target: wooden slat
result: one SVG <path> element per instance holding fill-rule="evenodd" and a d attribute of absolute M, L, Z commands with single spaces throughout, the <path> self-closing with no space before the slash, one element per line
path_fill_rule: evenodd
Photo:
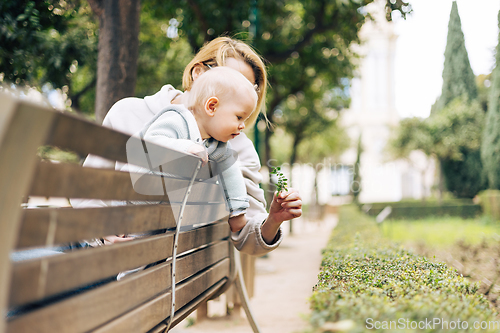
<path fill-rule="evenodd" d="M 138 233 L 153 230 L 175 228 L 176 222 L 169 203 L 159 205 L 135 205 L 112 207 L 88 208 L 77 209 L 69 208 L 59 208 L 23 209 L 22 224 L 17 246 L 18 249 L 26 247 L 41 246 L 48 246 L 87 239 L 103 237 L 108 235 Z M 186 213 L 190 211 L 190 207 L 186 208 Z"/>
<path fill-rule="evenodd" d="M 9 305 L 16 306 L 35 301 L 66 291 L 75 289 L 114 275 L 120 272 L 156 262 L 169 257 L 172 252 L 172 233 L 168 233 L 123 243 L 94 249 L 88 249 L 72 252 L 62 255 L 43 258 L 15 263 L 13 269 L 13 278 Z M 180 232 L 178 254 L 229 237 L 229 228 L 226 222 L 219 222 L 214 224 L 191 230 Z"/>
<path fill-rule="evenodd" d="M 171 261 L 164 263 L 132 275 L 120 281 L 116 281 L 46 307 L 10 321 L 8 327 L 8 332 L 29 332 L 35 328 L 37 333 L 52 332 L 85 332 L 95 328 L 131 310 L 170 288 L 170 274 Z M 224 241 L 191 254 L 178 260 L 178 278 L 182 280 L 218 262 L 228 256 L 228 242 Z"/>
<path fill-rule="evenodd" d="M 130 163 L 144 167 L 148 167 L 140 153 L 131 153 L 134 147 L 139 148 L 143 153 L 141 140 L 130 135 L 103 127 L 76 115 L 65 113 L 58 113 L 50 135 L 47 140 L 46 144 L 56 146 L 60 148 L 74 151 L 83 156 L 90 154 L 100 156 L 113 161 L 118 161 L 124 163 Z M 170 162 L 164 168 L 165 172 L 170 172 L 182 176 L 190 177 L 196 165 L 197 158 L 191 155 L 180 152 L 148 143 L 148 148 L 153 155 L 160 156 L 169 156 Z M 200 170 L 198 178 L 207 179 L 212 177 L 208 164 Z M 127 142 L 129 151 L 127 155 Z"/>
<path fill-rule="evenodd" d="M 207 267 L 212 265 L 221 260 L 229 257 L 229 246 L 228 241 L 223 241 L 186 255 L 178 259 L 176 266 L 176 273 L 177 283 L 181 283 L 185 279 L 190 277 L 196 273 L 201 271 Z"/>
<path fill-rule="evenodd" d="M 144 194 L 163 194 L 165 188 L 171 203 L 183 201 L 190 178 L 182 181 L 174 178 L 161 178 L 157 176 L 149 175 L 142 175 L 139 180 L 135 181 L 134 188 L 136 192 Z M 198 178 L 193 184 L 188 200 L 188 202 L 198 204 L 220 202 L 225 202 L 224 192 L 222 185 L 216 183 L 215 179 L 211 179 L 204 181 Z M 137 174 L 131 174 L 134 179 Z"/>
<path fill-rule="evenodd" d="M 13 267 L 12 285 L 9 302 L 10 306 L 16 306 L 26 303 L 32 302 L 66 291 L 72 290 L 112 276 L 124 271 L 152 263 L 166 258 L 171 255 L 173 234 L 163 234 L 162 235 L 94 249 L 88 249 L 55 256 L 15 263 Z"/>
<path fill-rule="evenodd" d="M 175 327 L 178 324 L 193 312 L 196 310 L 199 310 L 199 305 L 209 300 L 216 294 L 222 289 L 227 282 L 227 280 L 222 280 L 217 283 L 195 298 L 189 303 L 184 306 L 178 311 L 177 310 L 174 316 L 174 319 L 171 325 L 171 328 Z M 168 322 L 162 322 L 149 331 L 148 333 L 159 333 L 166 332 Z"/>
<path fill-rule="evenodd" d="M 186 251 L 190 251 L 191 250 L 212 242 L 229 237 L 230 233 L 230 229 L 228 223 L 224 221 L 215 224 L 182 232 L 179 237 L 178 251 L 179 255 Z"/>
<path fill-rule="evenodd" d="M 66 164 L 39 162 L 32 187 L 29 194 L 35 196 L 77 198 L 111 200 L 154 201 L 168 201 L 170 196 L 175 201 L 182 201 L 185 192 L 189 182 L 187 180 L 171 178 L 163 178 L 169 195 L 144 195 L 137 192 L 132 185 L 129 173 L 103 169 L 86 168 L 71 164 Z M 221 201 L 222 191 L 219 185 L 211 183 L 202 182 L 194 184 L 192 192 L 189 197 L 190 201 L 199 202 Z M 164 193 L 162 178 L 152 175 L 145 175 L 141 178 L 148 180 L 150 193 Z"/>
<path fill-rule="evenodd" d="M 113 207 L 87 208 L 78 209 L 66 208 L 53 208 L 27 209 L 23 210 L 21 230 L 18 240 L 17 249 L 21 249 L 26 247 L 47 246 L 116 234 L 125 234 L 145 232 L 151 230 L 166 229 L 175 227 L 180 207 L 179 203 L 171 207 L 169 203 L 159 205 L 133 205 Z M 224 218 L 228 214 L 225 203 L 219 204 L 187 205 L 184 212 L 183 225 L 210 223 Z"/>
<path fill-rule="evenodd" d="M 47 139 L 46 144 L 56 146 L 62 149 L 67 149 L 78 153 L 82 156 L 89 154 L 94 154 L 108 159 L 126 162 L 126 155 L 125 146 L 127 141 L 130 136 L 126 134 L 118 132 L 102 126 L 78 116 L 66 113 L 58 114 L 54 125 L 51 130 L 51 134 Z M 82 139 L 87 137 L 87 140 Z"/>
<path fill-rule="evenodd" d="M 166 331 L 167 325 L 163 323 L 160 323 L 160 324 L 154 327 L 154 328 L 147 332 L 148 333 L 162 333 Z"/>
<path fill-rule="evenodd" d="M 144 156 L 131 154 L 129 147 L 144 145 L 141 141 L 102 127 L 74 116 L 37 107 L 21 102 L 15 115 L 19 119 L 8 125 L 0 124 L 0 188 L 10 188 L 15 184 L 21 192 L 3 191 L 14 199 L 2 198 L 0 205 L 2 223 L 9 223 L 8 228 L 0 227 L 0 239 L 4 245 L 0 249 L 0 297 L 0 313 L 5 311 L 5 298 L 10 296 L 9 306 L 13 307 L 38 301 L 91 284 L 129 269 L 167 258 L 172 251 L 172 235 L 168 233 L 107 247 L 77 251 L 57 256 L 36 259 L 15 263 L 10 271 L 9 252 L 18 242 L 19 247 L 46 245 L 108 234 L 137 232 L 162 228 L 165 223 L 171 227 L 188 182 L 181 179 L 163 178 L 166 182 L 159 183 L 157 177 L 149 175 L 142 178 L 147 191 L 161 195 L 141 195 L 133 188 L 129 173 L 107 170 L 101 170 L 61 164 L 41 163 L 36 167 L 35 151 L 37 146 L 47 144 L 74 151 L 83 156 L 91 154 L 126 163 L 131 157 L 136 165 L 146 166 Z M 42 322 L 52 326 L 47 332 L 87 331 L 121 316 L 110 328 L 136 318 L 128 316 L 135 312 L 148 316 L 158 312 L 158 307 L 148 307 L 144 302 L 159 304 L 164 301 L 169 305 L 170 262 L 137 273 L 118 282 L 109 283 L 57 302 L 12 320 L 8 328 L 9 332 L 38 332 Z M 224 221 L 181 233 L 177 271 L 178 280 L 187 279 L 178 287 L 177 307 L 190 302 L 209 287 L 223 285 L 230 267 L 227 256 L 229 229 L 227 222 Z M 20 198 L 29 194 L 31 178 L 35 179 L 31 186 L 31 194 L 40 196 L 108 200 L 171 201 L 173 213 L 158 212 L 147 207 L 111 207 L 95 209 L 39 209 L 24 213 L 23 238 L 17 239 L 20 212 Z M 204 223 L 227 216 L 223 208 L 224 198 L 221 186 L 216 184 L 213 175 L 215 166 L 210 164 L 198 173 L 198 182 L 194 185 L 184 217 L 185 223 Z M 147 143 L 148 158 L 164 163 L 161 170 L 189 179 L 198 158 Z M 57 317 L 66 325 L 64 329 L 57 329 Z M 163 319 L 146 323 L 150 329 Z M 150 182 L 162 185 L 155 192 Z M 125 325 L 125 331 L 135 331 L 132 326 Z M 0 322 L 0 333 L 4 332 L 3 318 Z M 48 139 L 44 140 L 49 128 L 53 129 Z M 4 138 L 2 129 L 8 129 L 9 135 Z M 161 191 L 165 185 L 169 192 L 165 194 Z M 26 326 L 15 326 L 26 321 Z M 0 115 L 0 119 L 13 120 Z M 72 330 L 71 326 L 83 328 Z"/>
<path fill-rule="evenodd" d="M 0 313 L 4 314 L 10 287 L 11 266 L 9 256 L 10 251 L 14 248 L 19 227 L 20 208 L 21 198 L 25 196 L 32 178 L 36 160 L 36 150 L 45 138 L 53 118 L 50 114 L 45 114 L 42 108 L 17 100 L 5 94 L 0 94 L 0 219 Z M 4 332 L 4 320 L 3 315 L 0 321 L 0 333 Z M 41 111 L 34 115 L 29 112 L 31 108 Z"/>
<path fill-rule="evenodd" d="M 80 198 L 111 200 L 145 200 L 168 201 L 168 196 L 164 195 L 156 196 L 145 196 L 137 193 L 133 188 L 129 174 L 125 172 L 120 172 L 112 170 L 85 168 L 76 165 L 41 162 L 38 165 L 33 184 L 29 194 L 33 196 Z M 182 184 L 186 181 L 179 180 Z M 178 184 L 179 187 L 184 185 Z"/>
<path fill-rule="evenodd" d="M 114 321 L 106 325 L 95 331 L 95 333 L 124 332 L 146 332 L 153 328 L 170 315 L 170 293 L 165 293 Z M 176 307 L 181 308 L 195 298 L 220 281 L 222 285 L 227 278 L 229 270 L 229 259 L 225 259 L 203 273 L 192 278 L 179 285 L 176 294 Z"/>
<path fill-rule="evenodd" d="M 229 213 L 225 201 L 221 203 L 188 203 L 184 211 L 182 225 L 185 226 L 199 224 L 209 223 L 220 220 L 227 220 Z M 176 204 L 172 204 L 173 215 L 177 218 L 179 213 L 180 208 L 180 204 L 174 203 Z"/>
<path fill-rule="evenodd" d="M 170 279 L 164 278 L 171 274 L 170 270 L 171 264 L 168 262 L 138 273 L 120 281 L 115 281 L 106 285 L 42 308 L 11 320 L 8 324 L 8 332 L 35 332 L 39 333 L 46 332 L 86 332 L 97 327 L 145 302 L 155 295 L 165 291 L 170 287 Z"/>

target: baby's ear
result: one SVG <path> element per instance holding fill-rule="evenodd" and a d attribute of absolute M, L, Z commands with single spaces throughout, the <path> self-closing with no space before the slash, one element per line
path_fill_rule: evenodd
<path fill-rule="evenodd" d="M 206 100 L 204 108 L 205 108 L 205 112 L 210 116 L 214 116 L 219 103 L 219 99 L 215 96 L 211 96 L 213 97 L 210 97 Z"/>

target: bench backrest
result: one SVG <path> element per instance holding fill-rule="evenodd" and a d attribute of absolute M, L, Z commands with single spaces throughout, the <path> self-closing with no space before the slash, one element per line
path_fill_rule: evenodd
<path fill-rule="evenodd" d="M 164 330 L 171 311 L 171 282 L 172 256 L 176 223 L 182 202 L 170 200 L 168 194 L 144 195 L 134 191 L 129 173 L 108 169 L 85 168 L 77 164 L 41 161 L 37 154 L 39 147 L 49 145 L 74 152 L 83 158 L 90 153 L 113 161 L 127 162 L 127 141 L 138 140 L 68 113 L 59 112 L 0 94 L 0 309 L 3 314 L 9 311 L 9 317 L 0 319 L 0 332 L 143 332 Z M 213 179 L 209 167 L 204 167 L 199 172 L 186 206 L 178 242 L 176 268 L 176 288 L 174 325 L 192 311 L 198 303 L 218 291 L 234 277 L 233 253 L 223 193 L 220 185 Z M 10 252 L 34 248 L 50 248 L 68 243 L 118 234 L 143 233 L 167 228 L 166 232 L 128 242 L 93 248 L 84 248 L 62 254 L 14 262 L 10 258 Z M 198 161 L 197 158 L 164 148 L 154 148 L 177 157 L 166 172 L 176 175 L 171 178 L 160 177 L 165 188 L 185 191 Z M 27 199 L 35 197 L 95 199 L 120 201 L 120 205 L 92 208 L 50 207 L 26 207 Z M 117 281 L 113 279 L 118 273 L 153 263 L 159 263 Z M 128 201 L 152 201 L 162 201 L 158 204 L 124 204 Z"/>

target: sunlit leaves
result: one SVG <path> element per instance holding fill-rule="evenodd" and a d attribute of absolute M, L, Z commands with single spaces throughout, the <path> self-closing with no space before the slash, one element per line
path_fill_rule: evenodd
<path fill-rule="evenodd" d="M 463 160 L 463 151 L 478 150 L 480 146 L 483 127 L 484 125 L 484 114 L 478 102 L 469 103 L 465 100 L 458 98 L 451 103 L 437 114 L 425 119 L 415 118 L 408 118 L 401 121 L 395 137 L 391 142 L 392 148 L 396 155 L 400 157 L 407 156 L 413 150 L 421 150 L 428 155 L 432 155 L 442 159 L 448 159 L 458 161 Z"/>
<path fill-rule="evenodd" d="M 49 82 L 58 87 L 69 83 L 72 73 L 70 69 L 75 60 L 82 66 L 89 62 L 95 62 L 97 50 L 97 42 L 94 34 L 95 24 L 89 20 L 90 12 L 81 2 L 49 1 L 38 2 L 37 1 L 3 1 L 0 5 L 0 56 L 0 72 L 5 74 L 4 78 L 10 82 L 23 85 L 40 85 Z"/>

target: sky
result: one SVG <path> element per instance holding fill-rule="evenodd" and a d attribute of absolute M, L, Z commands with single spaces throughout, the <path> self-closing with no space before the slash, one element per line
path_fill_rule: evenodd
<path fill-rule="evenodd" d="M 395 31 L 398 36 L 396 49 L 395 72 L 396 107 L 401 117 L 410 117 L 414 116 L 427 117 L 430 113 L 430 109 L 441 93 L 442 81 L 442 75 L 449 17 L 453 0 L 409 0 L 414 11 L 405 20 L 399 19 L 395 20 Z M 498 40 L 498 13 L 500 9 L 500 0 L 457 0 L 458 9 L 465 38 L 465 43 L 472 69 L 475 75 L 490 73 L 494 66 L 494 53 Z"/>

